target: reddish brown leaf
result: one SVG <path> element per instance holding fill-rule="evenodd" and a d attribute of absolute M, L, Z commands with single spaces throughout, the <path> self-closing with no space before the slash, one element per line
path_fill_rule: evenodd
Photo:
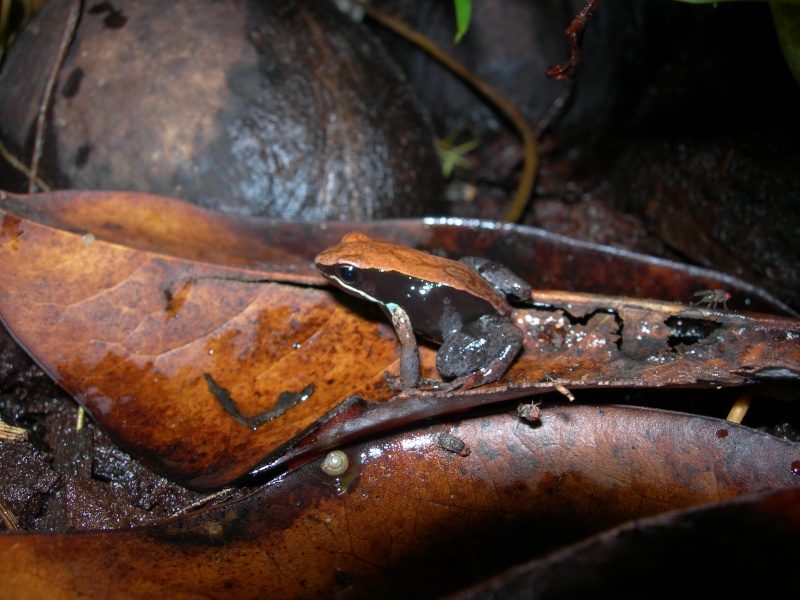
<path fill-rule="evenodd" d="M 387 322 L 365 303 L 298 284 L 319 281 L 307 260 L 326 244 L 332 229 L 353 227 L 348 224 L 308 224 L 246 223 L 163 198 L 131 194 L 71 192 L 30 198 L 4 196 L 5 209 L 38 216 L 43 224 L 3 211 L 0 249 L 0 314 L 8 327 L 48 373 L 84 405 L 102 427 L 127 450 L 175 480 L 197 488 L 219 487 L 253 470 L 259 471 L 370 433 L 491 402 L 548 391 L 560 384 L 569 388 L 743 384 L 766 377 L 797 377 L 800 336 L 797 320 L 743 315 L 668 303 L 537 292 L 533 308 L 518 309 L 514 317 L 526 333 L 525 350 L 502 381 L 464 393 L 419 392 L 395 397 L 383 380 L 384 371 L 396 372 L 397 342 Z M 412 236 L 411 224 L 372 224 L 373 234 L 389 227 L 396 236 Z M 422 348 L 422 363 L 427 375 L 435 375 L 433 347 Z M 491 232 L 477 230 L 472 246 L 486 244 Z M 186 247 L 180 244 L 184 222 L 192 223 Z M 450 226 L 453 240 L 472 230 Z M 245 419 L 261 416 L 254 430 Z"/>
<path fill-rule="evenodd" d="M 95 239 L 145 251 L 150 251 L 185 260 L 256 269 L 263 278 L 278 281 L 291 281 L 297 283 L 319 283 L 323 281 L 311 263 L 312 257 L 293 249 L 272 220 L 247 220 L 205 210 L 191 204 L 156 195 L 124 192 L 93 192 L 67 191 L 28 196 L 19 196 L 0 191 L 0 209 L 43 225 L 74 233 L 91 234 Z M 307 238 L 296 243 L 307 246 Z M 299 235 L 308 233 L 301 229 Z"/>
<path fill-rule="evenodd" d="M 440 424 L 345 448 L 351 468 L 338 479 L 321 473 L 320 458 L 256 490 L 250 498 L 146 529 L 63 535 L 0 535 L 0 576 L 6 593 L 16 598 L 103 597 L 124 595 L 129 598 L 186 596 L 254 598 L 329 597 L 344 591 L 351 597 L 421 596 L 433 597 L 465 587 L 503 569 L 625 521 L 730 498 L 765 488 L 797 487 L 793 464 L 800 459 L 800 446 L 724 421 L 662 411 L 617 407 L 572 406 L 545 409 L 540 427 L 520 421 L 514 411 L 450 424 Z M 442 431 L 463 439 L 473 451 L 465 458 L 436 445 Z M 787 498 L 796 516 L 797 493 Z M 616 571 L 624 578 L 625 564 L 616 564 Z M 723 427 L 729 435 L 716 434 Z"/>
<path fill-rule="evenodd" d="M 387 402 L 375 403 L 353 398 L 333 416 L 296 444 L 291 444 L 263 462 L 255 471 L 271 469 L 286 460 L 297 460 L 300 456 L 332 447 L 345 441 L 424 418 L 457 412 L 480 405 L 557 390 L 580 398 L 580 389 L 606 388 L 713 387 L 773 381 L 796 382 L 800 376 L 800 322 L 792 319 L 715 310 L 679 304 L 556 292 L 533 292 L 534 308 L 515 311 L 513 317 L 525 332 L 524 350 L 500 381 L 464 392 L 404 391 Z M 434 355 L 432 348 L 422 348 L 421 353 L 427 376 L 435 376 Z"/>
<path fill-rule="evenodd" d="M 241 219 L 205 210 L 170 198 L 141 193 L 65 191 L 27 196 L 15 195 L 0 191 L 0 209 L 42 224 L 78 233 L 92 233 L 97 239 L 190 260 L 254 268 L 271 280 L 301 283 L 324 283 L 311 263 L 319 250 L 339 242 L 348 231 L 360 231 L 382 240 L 407 245 L 457 258 L 467 255 L 487 256 L 508 266 L 540 289 L 558 289 L 682 302 L 694 301 L 697 290 L 724 288 L 733 295 L 728 307 L 769 313 L 795 315 L 791 308 L 761 289 L 724 274 L 609 247 L 585 243 L 530 227 L 455 218 L 379 221 L 364 223 L 326 222 L 291 222 L 269 219 Z"/>
<path fill-rule="evenodd" d="M 196 487 L 217 487 L 243 474 L 258 461 L 304 430 L 370 379 L 381 379 L 384 365 L 392 363 L 394 350 L 388 332 L 363 319 L 357 319 L 325 291 L 268 282 L 250 272 L 159 255 L 43 226 L 6 213 L 2 216 L 0 313 L 8 327 L 48 373 L 87 408 L 97 421 L 126 449 L 177 480 Z M 275 409 L 280 394 L 314 388 L 309 400 L 295 402 L 280 417 L 255 431 L 235 421 L 224 409 L 206 377 L 220 389 L 227 390 L 240 411 L 248 416 Z M 344 354 L 361 366 L 355 381 L 347 373 L 353 368 L 339 359 Z M 346 338 L 337 338 L 340 319 L 350 322 Z"/>

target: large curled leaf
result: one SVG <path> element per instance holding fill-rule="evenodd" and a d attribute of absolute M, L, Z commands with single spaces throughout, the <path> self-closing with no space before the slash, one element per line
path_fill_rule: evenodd
<path fill-rule="evenodd" d="M 350 324 L 351 336 L 337 340 L 329 336 L 337 319 L 354 320 L 326 291 L 267 281 L 269 273 L 196 262 L 153 253 L 24 221 L 7 213 L 3 217 L 2 251 L 5 257 L 0 273 L 4 288 L 0 295 L 1 316 L 12 332 L 54 379 L 81 402 L 114 439 L 131 452 L 175 479 L 196 487 L 217 487 L 246 472 L 249 467 L 315 422 L 354 390 L 353 380 L 333 349 L 350 356 L 379 380 L 383 373 L 368 360 L 369 354 L 378 365 L 389 364 L 394 348 L 380 341 L 382 331 L 363 319 Z M 269 424 L 254 431 L 231 417 L 219 400 L 227 392 L 241 413 L 251 416 L 273 410 Z M 144 247 L 147 235 L 170 234 L 170 224 L 141 233 Z M 204 251 L 190 242 L 179 250 L 190 255 Z M 210 246 L 227 258 L 227 245 Z"/>
<path fill-rule="evenodd" d="M 263 462 L 257 470 L 271 469 L 288 460 L 296 460 L 299 456 L 420 419 L 457 412 L 480 405 L 552 391 L 557 385 L 580 396 L 580 389 L 602 388 L 714 387 L 755 382 L 796 382 L 800 375 L 800 321 L 775 317 L 727 313 L 676 304 L 597 297 L 579 294 L 534 292 L 533 299 L 537 307 L 516 311 L 514 317 L 526 333 L 523 351 L 500 382 L 467 391 L 442 394 L 435 391 L 404 391 L 387 402 L 366 402 L 361 398 L 353 398 L 296 444 L 291 444 Z M 429 348 L 421 354 L 428 374 L 433 375 L 435 356 Z"/>
<path fill-rule="evenodd" d="M 337 240 L 353 224 L 252 222 L 222 216 L 167 199 L 137 194 L 72 192 L 28 198 L 5 195 L 0 210 L 0 316 L 12 332 L 50 375 L 86 407 L 98 423 L 128 451 L 175 480 L 196 488 L 218 488 L 251 472 L 270 469 L 367 434 L 488 403 L 545 392 L 562 385 L 574 391 L 595 387 L 719 386 L 797 377 L 800 370 L 800 327 L 794 319 L 739 314 L 680 304 L 539 291 L 512 316 L 526 334 L 523 351 L 502 381 L 462 393 L 418 392 L 395 395 L 383 379 L 386 371 L 397 373 L 398 347 L 393 330 L 373 306 L 308 284 L 323 283 L 310 261 L 317 252 Z M 552 281 L 636 287 L 645 282 L 649 291 L 720 285 L 719 275 L 698 270 L 681 273 L 676 265 L 544 236 L 534 230 L 475 223 L 464 225 L 383 221 L 357 227 L 377 237 L 414 244 L 416 239 L 453 254 L 484 254 L 501 259 L 513 249 L 519 272 L 536 281 Z M 736 281 L 722 279 L 737 300 L 767 303 L 769 297 Z M 425 375 L 435 376 L 435 347 L 420 350 Z M 602 279 L 615 269 L 625 269 L 625 277 Z"/>
<path fill-rule="evenodd" d="M 0 576 L 5 594 L 12 598 L 103 597 L 305 598 L 344 595 L 353 598 L 396 597 L 434 597 L 466 587 L 504 569 L 626 521 L 731 498 L 767 488 L 797 488 L 800 446 L 746 428 L 714 419 L 663 411 L 618 407 L 571 406 L 546 410 L 538 427 L 519 420 L 514 411 L 465 420 L 457 424 L 437 424 L 345 448 L 351 467 L 338 479 L 322 473 L 319 459 L 268 483 L 240 502 L 177 518 L 153 528 L 64 535 L 0 535 Z M 459 437 L 472 448 L 466 458 L 439 447 L 442 432 Z M 624 587 L 625 563 L 615 563 L 611 582 Z M 559 572 L 560 583 L 567 587 L 575 583 L 569 570 Z M 799 500 L 796 491 L 785 500 L 796 516 Z M 685 531 L 689 544 L 703 529 Z M 797 532 L 796 517 L 786 535 Z M 736 528 L 735 536 L 756 535 Z"/>

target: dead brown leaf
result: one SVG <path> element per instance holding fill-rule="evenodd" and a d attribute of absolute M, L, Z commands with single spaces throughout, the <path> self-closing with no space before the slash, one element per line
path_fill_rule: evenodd
<path fill-rule="evenodd" d="M 719 387 L 764 382 L 795 383 L 800 375 L 800 323 L 795 319 L 722 311 L 670 303 L 557 292 L 533 292 L 533 308 L 515 311 L 514 317 L 526 333 L 523 351 L 501 381 L 464 392 L 405 391 L 386 402 L 367 402 L 360 398 L 351 398 L 307 436 L 264 461 L 255 471 L 269 470 L 279 464 L 369 434 L 373 434 L 417 420 L 463 411 L 476 406 L 558 390 L 574 397 L 581 389 L 604 388 Z M 434 376 L 434 348 L 422 348 L 421 354 L 427 375 Z"/>
<path fill-rule="evenodd" d="M 349 597 L 435 597 L 464 588 L 488 576 L 625 521 L 732 498 L 766 488 L 796 488 L 800 446 L 746 428 L 714 419 L 664 411 L 610 406 L 571 406 L 545 410 L 540 427 L 519 420 L 514 411 L 464 420 L 457 424 L 436 424 L 344 448 L 351 468 L 339 478 L 324 475 L 317 459 L 255 490 L 251 497 L 145 529 L 62 535 L 0 535 L 0 576 L 5 594 L 13 598 L 124 597 L 288 598 L 329 597 L 342 592 Z M 464 440 L 473 450 L 466 458 L 439 447 L 436 440 L 443 431 Z M 687 542 L 704 531 L 699 526 L 685 533 Z M 787 499 L 796 516 L 797 491 Z M 571 585 L 569 573 L 560 572 L 560 584 Z M 613 572 L 626 572 L 626 563 L 615 563 Z M 586 550 L 574 550 L 578 559 Z"/>
<path fill-rule="evenodd" d="M 175 480 L 196 488 L 217 488 L 247 474 L 273 468 L 364 435 L 488 403 L 559 389 L 737 385 L 764 380 L 793 380 L 800 371 L 800 327 L 794 319 L 748 315 L 681 304 L 537 291 L 530 306 L 521 306 L 513 316 L 526 334 L 524 351 L 501 382 L 459 394 L 424 391 L 394 395 L 384 381 L 384 371 L 397 372 L 397 344 L 393 330 L 372 306 L 308 284 L 321 282 L 309 259 L 354 224 L 250 222 L 222 216 L 165 198 L 137 194 L 66 192 L 30 197 L 2 195 L 0 247 L 0 315 L 13 334 L 51 376 L 85 406 L 100 425 L 126 450 Z M 416 234 L 448 251 L 494 255 L 494 249 L 537 240 L 543 248 L 547 240 L 525 228 L 490 228 L 387 222 L 358 226 L 376 236 L 385 231 L 411 242 Z M 621 265 L 648 270 L 633 284 L 679 277 L 676 267 L 631 256 L 620 256 Z M 435 375 L 435 347 L 422 348 L 422 363 L 427 375 Z M 715 282 L 697 272 L 682 279 L 706 288 Z M 598 263 L 598 249 L 577 245 L 588 264 Z M 756 302 L 769 300 L 743 286 L 732 290 Z M 564 239 L 555 239 L 550 252 L 565 248 Z M 616 253 L 610 252 L 600 258 L 611 264 Z M 555 260 L 554 277 L 563 275 Z"/>
<path fill-rule="evenodd" d="M 393 349 L 384 330 L 354 315 L 324 291 L 267 281 L 264 273 L 186 260 L 45 226 L 5 213 L 3 217 L 0 311 L 6 325 L 52 377 L 85 406 L 102 427 L 129 452 L 177 480 L 194 487 L 216 487 L 234 479 L 327 413 L 368 379 L 381 379 L 383 366 L 392 362 Z M 282 392 L 294 393 L 270 424 L 254 430 L 234 420 L 220 402 L 218 389 L 226 390 L 241 413 L 254 416 L 274 409 Z M 173 225 L 159 226 L 158 202 L 150 206 L 154 230 L 126 230 L 145 247 L 153 236 L 172 242 Z M 351 322 L 348 336 L 338 339 L 338 320 Z M 358 377 L 340 358 L 349 355 L 361 368 Z M 107 230 L 122 229 L 125 219 L 108 222 Z M 229 250 L 219 243 L 220 252 L 225 259 Z M 196 248 L 190 244 L 183 251 L 193 255 Z"/>

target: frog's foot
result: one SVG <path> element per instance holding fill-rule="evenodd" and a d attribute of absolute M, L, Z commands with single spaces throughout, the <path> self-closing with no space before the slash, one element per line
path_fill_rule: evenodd
<path fill-rule="evenodd" d="M 506 366 L 505 369 L 500 370 L 489 368 L 485 369 L 481 369 L 474 373 L 460 376 L 438 388 L 438 391 L 448 392 L 457 390 L 464 391 L 495 381 L 505 372 Z"/>
<path fill-rule="evenodd" d="M 391 390 L 398 392 L 408 389 L 406 385 L 402 376 L 396 376 L 390 375 L 388 371 L 384 373 L 384 379 Z"/>
<path fill-rule="evenodd" d="M 400 392 L 401 391 L 432 387 L 437 383 L 441 383 L 442 380 L 425 378 L 420 378 L 414 383 L 409 385 L 406 377 L 405 379 L 402 375 L 396 376 L 390 375 L 388 371 L 384 373 L 384 379 L 391 390 Z"/>
<path fill-rule="evenodd" d="M 447 385 L 442 379 L 436 378 L 423 378 L 421 377 L 416 387 L 419 389 L 433 390 L 437 390 Z"/>
<path fill-rule="evenodd" d="M 393 376 L 385 371 L 384 378 L 388 385 L 393 391 L 420 390 L 431 391 L 450 390 L 450 383 L 437 378 L 426 378 L 420 377 L 414 386 L 405 384 L 403 376 Z"/>
<path fill-rule="evenodd" d="M 449 392 L 459 387 L 461 385 L 452 385 L 455 383 L 451 381 L 445 381 L 444 379 L 434 378 L 421 378 L 421 379 L 418 385 L 415 389 L 428 392 Z"/>

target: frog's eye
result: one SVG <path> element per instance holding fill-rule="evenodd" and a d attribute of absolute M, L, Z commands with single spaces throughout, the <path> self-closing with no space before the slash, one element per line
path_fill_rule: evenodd
<path fill-rule="evenodd" d="M 340 277 L 343 282 L 351 284 L 356 283 L 360 280 L 361 276 L 359 269 L 351 265 L 344 265 L 340 267 Z"/>

